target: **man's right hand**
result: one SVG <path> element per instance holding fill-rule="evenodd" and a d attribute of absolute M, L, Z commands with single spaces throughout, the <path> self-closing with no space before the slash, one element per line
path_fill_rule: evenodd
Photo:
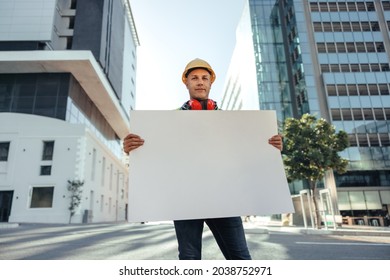
<path fill-rule="evenodd" d="M 129 154 L 129 152 L 143 145 L 144 144 L 144 140 L 139 136 L 135 134 L 129 134 L 124 138 L 123 143 L 123 149 L 126 154 Z"/>

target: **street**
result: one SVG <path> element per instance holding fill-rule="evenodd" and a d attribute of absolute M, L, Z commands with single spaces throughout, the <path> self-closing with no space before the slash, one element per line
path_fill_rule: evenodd
<path fill-rule="evenodd" d="M 7 260 L 156 260 L 177 260 L 177 246 L 173 223 L 162 223 L 130 224 L 126 223 L 112 224 L 62 225 L 22 224 L 14 228 L 0 228 L 0 260 Z M 283 231 L 278 227 L 270 227 L 266 229 L 253 226 L 246 226 L 246 232 L 248 244 L 253 259 L 258 260 L 390 260 L 390 236 L 335 235 L 305 234 Z M 224 259 L 218 248 L 210 231 L 206 225 L 203 237 L 203 259 L 210 260 L 220 260 Z"/>

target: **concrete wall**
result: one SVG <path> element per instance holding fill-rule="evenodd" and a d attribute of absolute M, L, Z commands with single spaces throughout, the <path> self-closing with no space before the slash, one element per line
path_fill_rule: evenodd
<path fill-rule="evenodd" d="M 16 0 L 8 1 L 2 0 L 0 3 L 0 41 L 50 41 L 52 36 L 54 15 L 55 13 L 56 0 Z"/>
<path fill-rule="evenodd" d="M 70 124 L 60 120 L 31 115 L 7 113 L 0 113 L 0 142 L 11 142 L 10 147 L 8 161 L 4 163 L 0 172 L 0 191 L 14 191 L 9 222 L 63 223 L 67 223 L 69 219 L 69 193 L 67 189 L 67 180 L 79 179 L 84 181 L 82 201 L 75 215 L 72 219 L 72 223 L 82 223 L 84 210 L 92 210 L 92 222 L 117 221 L 125 221 L 125 212 L 127 201 L 127 189 L 128 175 L 127 168 L 91 133 L 82 124 Z M 52 207 L 44 208 L 30 208 L 32 188 L 39 186 L 54 186 L 54 191 Z M 55 141 L 52 161 L 42 161 L 43 141 Z M 52 165 L 51 175 L 47 176 L 40 175 L 40 165 Z M 91 176 L 93 169 L 95 176 Z M 103 169 L 103 157 L 105 164 Z"/>

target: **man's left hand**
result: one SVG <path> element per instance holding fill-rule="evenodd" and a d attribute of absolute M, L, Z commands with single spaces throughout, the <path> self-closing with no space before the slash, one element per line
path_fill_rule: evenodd
<path fill-rule="evenodd" d="M 275 135 L 271 137 L 268 141 L 269 145 L 270 144 L 281 151 L 282 151 L 283 147 L 283 140 L 281 135 Z"/>

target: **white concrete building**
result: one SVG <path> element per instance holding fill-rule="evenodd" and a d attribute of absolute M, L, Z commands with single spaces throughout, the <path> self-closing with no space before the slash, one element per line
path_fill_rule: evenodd
<path fill-rule="evenodd" d="M 67 189 L 68 180 L 83 180 L 81 203 L 72 218 L 71 223 L 125 221 L 127 216 L 128 169 L 121 147 L 121 139 L 129 132 L 129 111 L 134 108 L 135 97 L 136 49 L 139 43 L 128 0 L 35 0 L 29 1 L 16 0 L 12 1 L 0 1 L 0 222 L 68 223 L 69 217 L 70 193 Z"/>

